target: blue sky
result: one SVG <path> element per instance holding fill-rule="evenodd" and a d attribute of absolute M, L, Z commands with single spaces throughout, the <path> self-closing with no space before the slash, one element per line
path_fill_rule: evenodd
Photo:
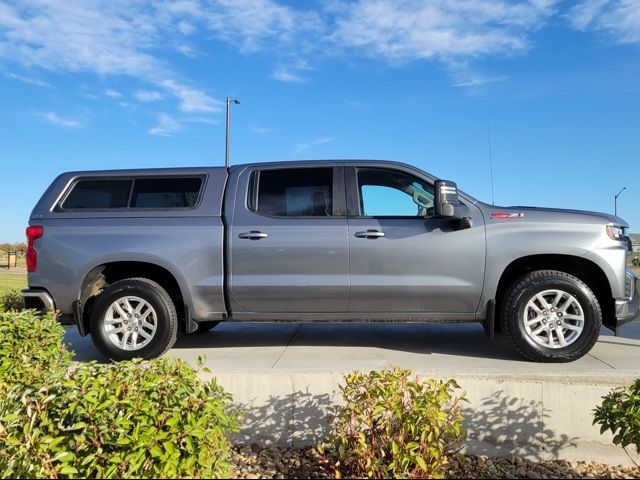
<path fill-rule="evenodd" d="M 613 195 L 624 186 L 628 188 L 619 198 L 618 213 L 640 232 L 640 0 L 527 1 L 485 0 L 448 1 L 364 0 L 346 1 L 222 0 L 142 1 L 0 0 L 0 160 L 2 168 L 0 241 L 21 241 L 31 208 L 54 177 L 67 170 L 140 167 L 222 165 L 224 158 L 224 99 L 228 94 L 242 101 L 233 110 L 231 157 L 233 163 L 315 158 L 364 158 L 391 159 L 412 163 L 440 177 L 457 181 L 460 188 L 490 203 L 488 124 L 491 128 L 496 203 L 561 207 L 613 212 Z"/>

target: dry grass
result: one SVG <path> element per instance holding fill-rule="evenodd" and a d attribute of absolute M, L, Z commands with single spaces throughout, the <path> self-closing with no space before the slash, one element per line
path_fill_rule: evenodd
<path fill-rule="evenodd" d="M 6 273 L 0 270 L 0 295 L 1 295 L 11 290 L 19 290 L 27 287 L 27 280 L 26 275 L 20 274 Z"/>

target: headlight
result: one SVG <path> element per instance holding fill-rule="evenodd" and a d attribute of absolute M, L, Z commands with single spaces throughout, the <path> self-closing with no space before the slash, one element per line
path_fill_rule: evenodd
<path fill-rule="evenodd" d="M 613 225 L 607 225 L 606 227 L 606 231 L 609 237 L 613 240 L 621 240 L 624 235 L 624 228 L 622 227 L 617 226 Z"/>

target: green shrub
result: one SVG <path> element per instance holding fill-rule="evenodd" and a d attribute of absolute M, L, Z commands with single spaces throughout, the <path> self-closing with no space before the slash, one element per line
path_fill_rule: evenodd
<path fill-rule="evenodd" d="M 37 388 L 27 389 L 12 387 L 0 401 L 0 477 L 39 477 L 56 478 L 65 477 L 128 478 L 223 477 L 228 475 L 231 446 L 226 433 L 237 430 L 238 424 L 236 413 L 230 410 L 231 396 L 213 381 L 206 383 L 200 380 L 195 370 L 181 361 L 159 359 L 148 362 L 136 361 L 105 365 L 91 363 L 72 366 L 62 375 Z"/>
<path fill-rule="evenodd" d="M 635 446 L 636 451 L 640 454 L 640 378 L 632 384 L 628 386 L 615 389 L 605 396 L 601 405 L 594 410 L 594 424 L 599 424 L 601 434 L 608 430 L 614 435 L 612 442 L 625 448 L 630 445 Z"/>
<path fill-rule="evenodd" d="M 25 307 L 24 300 L 19 290 L 11 290 L 5 293 L 0 296 L 0 311 L 22 311 Z"/>
<path fill-rule="evenodd" d="M 412 376 L 410 371 L 397 368 L 392 370 L 376 371 L 366 374 L 355 372 L 346 376 L 346 384 L 341 389 L 345 406 L 337 407 L 332 421 L 334 431 L 325 444 L 317 448 L 323 464 L 334 470 L 336 477 L 401 478 L 440 477 L 444 475 L 450 457 L 458 451 L 463 434 L 460 404 L 465 395 L 455 396 L 454 391 L 459 388 L 455 381 L 423 380 Z"/>
<path fill-rule="evenodd" d="M 19 383 L 28 386 L 38 385 L 57 372 L 64 369 L 71 364 L 72 354 L 66 347 L 64 343 L 64 328 L 58 322 L 53 314 L 41 316 L 32 311 L 10 312 L 0 313 L 0 388 L 5 384 Z"/>

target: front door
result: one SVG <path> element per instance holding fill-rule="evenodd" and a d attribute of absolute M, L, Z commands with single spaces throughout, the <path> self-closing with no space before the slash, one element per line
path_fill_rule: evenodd
<path fill-rule="evenodd" d="M 229 227 L 230 257 L 230 303 L 235 318 L 242 318 L 242 312 L 267 313 L 302 313 L 347 312 L 349 297 L 349 271 L 347 225 L 344 196 L 343 168 L 338 166 L 300 168 L 250 168 L 239 174 L 233 218 Z M 288 316 L 277 316 L 272 319 L 284 319 Z"/>
<path fill-rule="evenodd" d="M 471 314 L 476 312 L 482 292 L 485 257 L 485 236 L 483 219 L 478 209 L 467 201 L 474 223 L 472 228 L 458 230 L 455 220 L 435 218 L 433 208 L 433 184 L 430 179 L 420 177 L 414 171 L 364 166 L 347 168 L 346 175 L 348 192 L 351 300 L 350 312 L 408 313 L 451 314 Z"/>

